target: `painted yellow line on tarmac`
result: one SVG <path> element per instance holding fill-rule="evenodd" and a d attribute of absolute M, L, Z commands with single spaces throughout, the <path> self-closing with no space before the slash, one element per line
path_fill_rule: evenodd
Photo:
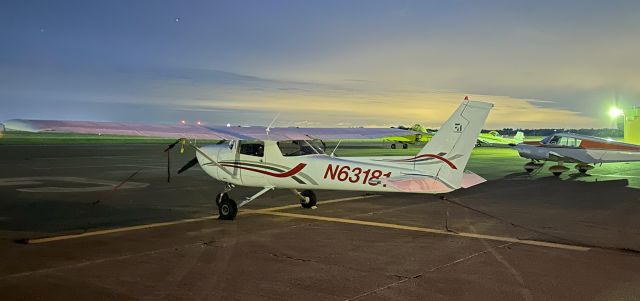
<path fill-rule="evenodd" d="M 44 243 L 65 240 L 101 235 L 117 233 L 138 230 L 174 225 L 186 223 L 217 219 L 219 215 L 213 215 L 200 218 L 196 218 L 174 221 L 140 225 L 119 228 L 100 230 L 81 233 L 39 238 L 25 240 L 26 244 L 31 244 Z"/>
<path fill-rule="evenodd" d="M 81 238 L 95 236 L 118 233 L 139 230 L 189 223 L 210 220 L 217 219 L 218 215 L 205 216 L 207 217 L 186 219 L 182 220 L 139 225 L 127 227 L 92 231 L 81 233 L 56 236 L 37 238 L 24 240 L 25 243 L 30 244 L 44 243 L 58 241 Z M 238 215 L 245 214 L 250 214 L 257 211 L 262 212 L 269 212 L 277 210 L 296 208 L 301 206 L 298 204 L 292 205 L 282 206 L 257 210 L 242 210 L 238 212 Z M 364 196 L 359 196 L 318 202 L 318 204 L 328 204 L 375 197 L 380 195 L 366 195 Z"/>
<path fill-rule="evenodd" d="M 530 245 L 554 248 L 577 251 L 587 251 L 591 248 L 580 246 L 531 240 L 523 240 L 515 238 L 486 235 L 480 234 L 459 232 L 457 233 L 436 229 L 385 223 L 339 218 L 309 215 L 263 210 L 251 210 L 252 213 L 288 217 L 295 218 L 316 220 L 341 223 L 387 228 L 393 229 L 413 231 L 447 235 L 464 237 L 491 240 L 495 241 L 516 243 Z"/>
<path fill-rule="evenodd" d="M 586 247 L 564 244 L 504 237 L 462 232 L 456 233 L 437 229 L 367 221 L 299 214 L 275 211 L 300 207 L 299 204 L 291 205 L 260 209 L 244 209 L 237 214 L 258 214 L 279 216 L 295 218 L 316 220 L 361 225 L 377 227 L 430 233 L 498 241 L 562 249 L 578 251 L 587 251 L 591 249 Z M 26 243 L 31 244 L 45 243 L 73 239 L 117 233 L 161 227 L 210 220 L 217 219 L 218 215 L 205 216 L 207 217 L 186 219 L 182 220 L 140 225 L 118 228 L 93 231 L 81 233 L 31 239 L 25 240 Z M 377 197 L 380 195 L 366 195 L 318 202 L 318 204 L 328 204 Z"/>

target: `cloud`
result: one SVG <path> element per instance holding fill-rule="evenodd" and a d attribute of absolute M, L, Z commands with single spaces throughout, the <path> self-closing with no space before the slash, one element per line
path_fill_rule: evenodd
<path fill-rule="evenodd" d="M 489 118 L 487 126 L 494 128 L 508 127 L 523 128 L 554 127 L 593 127 L 594 120 L 575 111 L 538 106 L 554 102 L 549 100 L 535 100 L 516 98 L 507 96 L 485 95 L 455 91 L 431 91 L 420 89 L 386 87 L 383 83 L 368 82 L 364 85 L 353 85 L 350 81 L 333 86 L 325 84 L 317 86 L 310 83 L 300 84 L 305 88 L 299 89 L 264 88 L 256 91 L 233 87 L 216 91 L 216 96 L 209 99 L 193 99 L 188 101 L 191 105 L 202 108 L 258 111 L 267 114 L 283 113 L 280 118 L 280 122 L 288 122 L 293 125 L 308 123 L 325 126 L 383 126 L 406 125 L 421 123 L 431 127 L 439 127 L 467 94 L 473 99 L 494 103 L 495 107 Z"/>

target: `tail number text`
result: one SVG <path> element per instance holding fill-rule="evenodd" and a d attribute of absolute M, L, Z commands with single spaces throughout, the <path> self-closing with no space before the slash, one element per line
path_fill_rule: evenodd
<path fill-rule="evenodd" d="M 335 180 L 343 182 L 348 181 L 352 183 L 368 184 L 372 186 L 379 185 L 375 180 L 383 177 L 389 178 L 391 176 L 391 172 L 383 173 L 383 171 L 376 169 L 363 169 L 359 167 L 352 167 L 345 165 L 337 165 L 329 164 L 324 175 L 324 179 L 328 179 Z"/>

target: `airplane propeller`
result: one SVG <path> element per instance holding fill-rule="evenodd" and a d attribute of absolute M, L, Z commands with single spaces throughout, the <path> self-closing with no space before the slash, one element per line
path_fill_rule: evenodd
<path fill-rule="evenodd" d="M 172 148 L 183 140 L 181 139 L 179 139 L 174 142 L 168 145 L 166 149 L 165 148 L 164 152 L 168 152 L 169 150 L 174 149 Z"/>
<path fill-rule="evenodd" d="M 188 162 L 181 168 L 178 170 L 177 174 L 180 174 L 185 171 L 189 169 L 198 163 L 198 161 L 197 157 L 195 157 Z"/>
<path fill-rule="evenodd" d="M 185 138 L 181 138 L 168 145 L 164 152 L 167 153 L 167 182 L 170 183 L 171 177 L 171 167 L 170 150 L 174 148 L 177 144 L 181 144 L 180 152 L 183 153 L 184 151 L 184 146 L 187 142 Z M 187 164 L 187 165 L 191 163 L 191 161 Z M 192 165 L 188 167 L 186 168 L 188 168 L 192 166 Z"/>

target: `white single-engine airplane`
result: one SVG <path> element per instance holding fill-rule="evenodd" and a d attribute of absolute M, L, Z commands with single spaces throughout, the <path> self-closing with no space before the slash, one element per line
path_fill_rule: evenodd
<path fill-rule="evenodd" d="M 5 123 L 7 128 L 21 130 L 113 134 L 211 139 L 221 140 L 218 144 L 199 147 L 192 145 L 196 152 L 196 157 L 179 170 L 179 174 L 197 163 L 210 176 L 227 184 L 225 190 L 216 197 L 220 219 L 234 219 L 238 209 L 271 190 L 278 188 L 291 189 L 298 197 L 303 208 L 310 208 L 316 205 L 317 200 L 314 191 L 320 189 L 385 192 L 444 193 L 482 183 L 486 180 L 471 172 L 464 170 L 481 129 L 493 104 L 465 100 L 430 141 L 417 155 L 410 157 L 337 157 L 325 154 L 315 141 L 321 139 L 370 138 L 406 134 L 406 130 L 356 128 L 334 129 L 323 129 L 244 127 L 215 127 L 180 125 L 151 125 L 93 122 L 65 121 L 12 120 Z M 237 204 L 228 194 L 235 186 L 246 186 L 262 188 L 259 192 Z"/>
<path fill-rule="evenodd" d="M 591 164 L 603 163 L 622 162 L 640 161 L 640 145 L 629 144 L 601 138 L 568 133 L 559 133 L 547 137 L 540 141 L 526 142 L 512 146 L 518 151 L 520 156 L 532 160 L 525 164 L 524 169 L 529 173 L 542 167 L 544 162 L 549 161 L 558 162 L 558 164 L 550 167 L 549 169 L 555 176 L 559 176 L 570 169 L 562 164 L 565 163 L 576 163 L 575 168 L 581 173 L 585 173 L 595 167 Z"/>

